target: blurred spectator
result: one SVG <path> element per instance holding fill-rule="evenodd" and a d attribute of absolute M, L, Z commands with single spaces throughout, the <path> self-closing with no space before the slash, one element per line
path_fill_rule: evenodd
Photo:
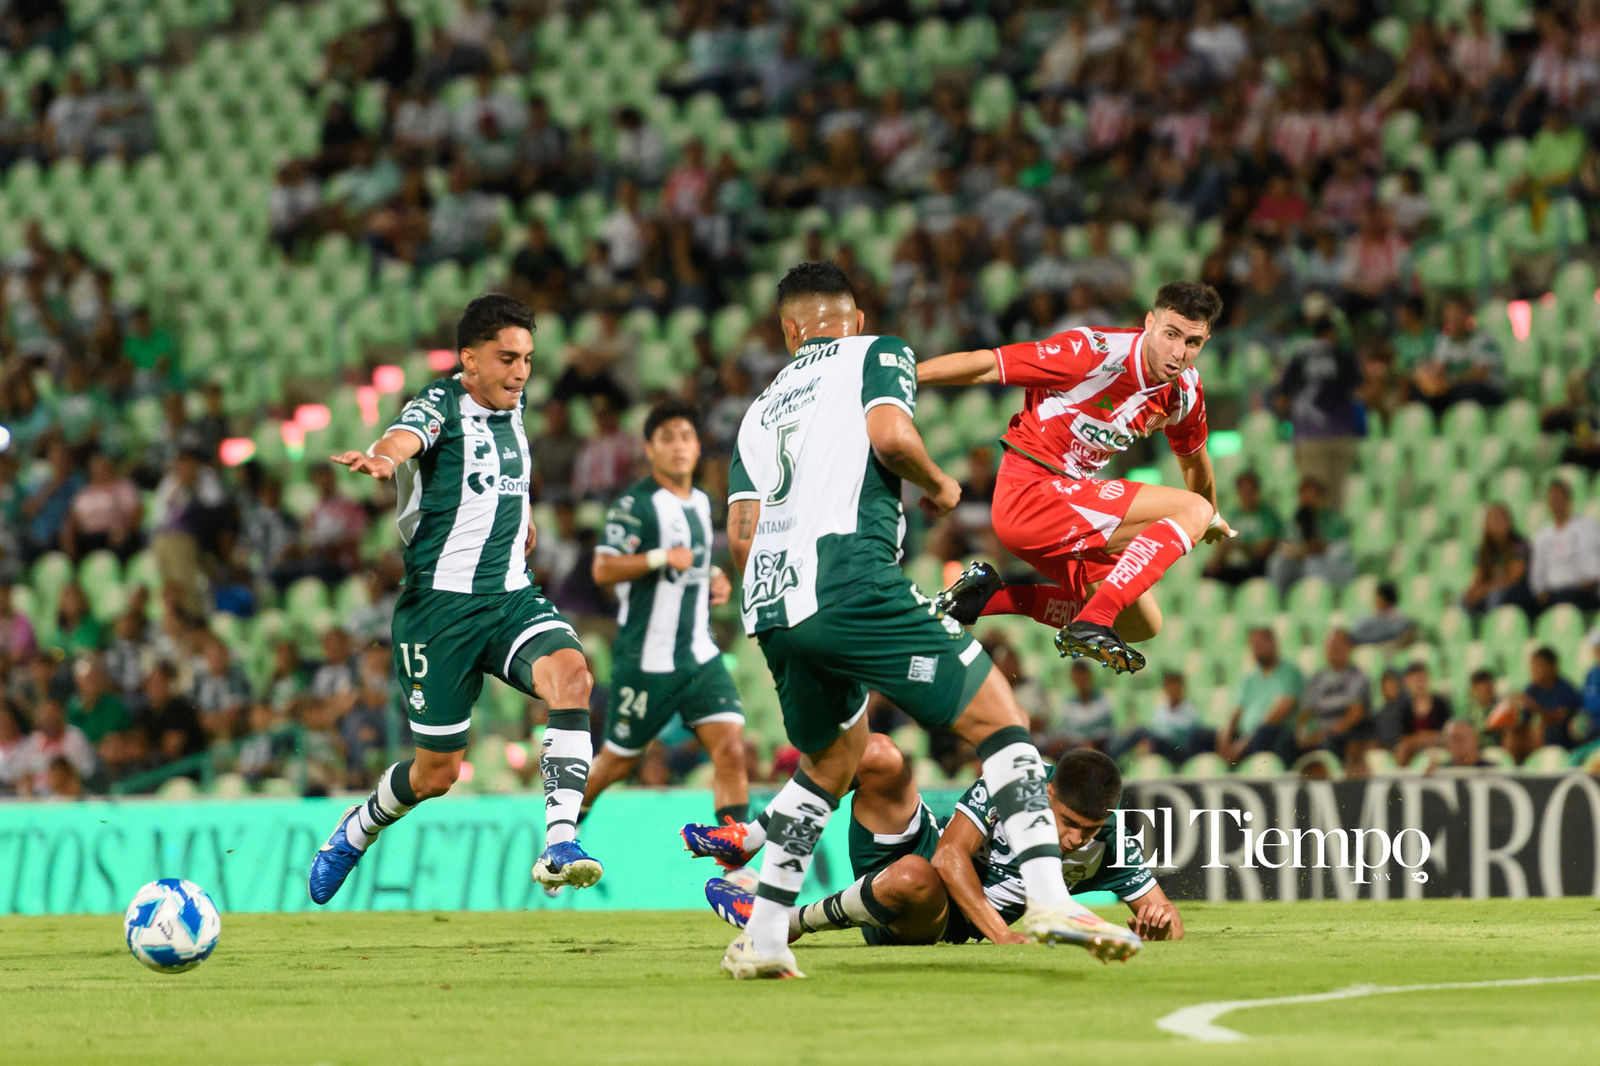
<path fill-rule="evenodd" d="M 1304 478 L 1316 480 L 1325 492 L 1327 507 L 1335 513 L 1343 508 L 1343 487 L 1348 472 L 1356 466 L 1360 422 L 1355 394 L 1361 380 L 1361 370 L 1353 352 L 1340 341 L 1338 330 L 1321 297 L 1307 297 L 1312 335 L 1296 344 L 1279 381 L 1274 397 L 1277 409 L 1293 426 L 1296 466 Z"/>
<path fill-rule="evenodd" d="M 50 699 L 39 705 L 34 717 L 34 731 L 29 735 L 23 763 L 28 768 L 19 781 L 20 789 L 25 795 L 49 794 L 49 772 L 51 764 L 56 758 L 64 758 L 76 769 L 80 777 L 87 777 L 95 771 L 96 763 L 92 745 L 81 729 L 68 723 L 62 705 L 58 700 Z"/>
<path fill-rule="evenodd" d="M 523 301 L 537 313 L 552 313 L 560 311 L 565 303 L 570 275 L 568 262 L 563 252 L 552 242 L 545 220 L 535 217 L 528 224 L 525 243 L 512 259 L 509 294 Z"/>
<path fill-rule="evenodd" d="M 307 517 L 303 533 L 306 556 L 301 572 L 318 577 L 331 585 L 360 570 L 360 546 L 367 529 L 369 519 L 365 509 L 359 503 L 340 492 L 335 469 L 328 464 L 319 464 L 311 469 L 310 479 L 318 494 L 318 502 Z"/>
<path fill-rule="evenodd" d="M 636 436 L 621 428 L 616 407 L 605 396 L 596 396 L 592 405 L 596 428 L 595 434 L 583 442 L 574 465 L 572 487 L 575 496 L 584 499 L 602 499 L 610 497 L 635 478 L 642 453 L 642 447 Z"/>
<path fill-rule="evenodd" d="M 157 487 L 153 507 L 156 516 L 152 546 L 161 582 L 179 589 L 185 609 L 197 615 L 202 610 L 201 584 L 204 574 L 200 551 L 202 535 L 215 532 L 218 517 L 225 503 L 224 490 L 216 471 L 204 461 L 203 453 L 185 448 Z"/>
<path fill-rule="evenodd" d="M 350 710 L 339 720 L 339 734 L 345 753 L 348 787 L 362 788 L 377 771 L 391 741 L 388 732 L 388 715 L 395 698 L 390 650 L 386 647 L 375 645 L 366 649 L 360 657 L 359 683 L 355 700 Z"/>
<path fill-rule="evenodd" d="M 1161 696 L 1154 702 L 1147 726 L 1130 731 L 1122 740 L 1121 748 L 1152 752 L 1178 766 L 1194 755 L 1213 750 L 1216 743 L 1216 731 L 1205 727 L 1200 711 L 1187 696 L 1185 676 L 1176 670 L 1163 673 Z"/>
<path fill-rule="evenodd" d="M 38 647 L 34 627 L 30 619 L 14 606 L 11 583 L 0 583 L 0 643 L 0 647 L 10 664 L 25 665 L 34 658 Z"/>
<path fill-rule="evenodd" d="M 1471 672 L 1468 683 L 1467 699 L 1463 709 L 1457 716 L 1471 722 L 1478 731 L 1484 731 L 1489 718 L 1503 702 L 1498 692 L 1498 681 L 1493 671 L 1484 667 Z"/>
<path fill-rule="evenodd" d="M 410 80 L 416 68 L 416 35 L 414 23 L 400 8 L 397 0 L 384 0 L 382 13 L 378 19 L 362 29 L 369 59 L 365 73 L 368 77 L 382 80 L 393 86 L 402 86 Z"/>
<path fill-rule="evenodd" d="M 20 713 L 8 702 L 0 702 L 0 797 L 16 794 L 29 770 L 29 762 L 31 747 Z"/>
<path fill-rule="evenodd" d="M 92 655 L 79 658 L 72 670 L 75 689 L 65 706 L 67 722 L 80 730 L 97 752 L 99 759 L 113 779 L 143 756 L 143 749 L 133 736 L 133 719 L 122 696 L 116 690 L 99 656 Z"/>
<path fill-rule="evenodd" d="M 994 663 L 1006 677 L 1019 704 L 1029 717 L 1030 731 L 1037 737 L 1043 737 L 1047 731 L 1051 702 L 1049 695 L 1038 681 L 1028 677 L 1023 663 L 1009 642 L 998 634 L 985 635 L 982 642 Z"/>
<path fill-rule="evenodd" d="M 119 473 L 114 459 L 108 454 L 97 452 L 89 458 L 89 480 L 74 496 L 62 531 L 61 548 L 76 561 L 91 551 L 109 549 L 125 562 L 142 544 L 143 506 L 136 487 L 131 479 Z"/>
<path fill-rule="evenodd" d="M 544 588 L 553 589 L 565 583 L 578 566 L 582 553 L 579 543 L 574 506 L 570 498 L 564 498 L 555 505 L 555 527 L 546 526 L 539 530 L 532 561 L 532 566 L 536 582 Z"/>
<path fill-rule="evenodd" d="M 149 308 L 139 307 L 133 311 L 123 339 L 123 355 L 133 367 L 134 377 L 133 387 L 136 394 L 146 395 L 175 386 L 179 379 L 178 345 L 172 334 L 155 326 Z"/>
<path fill-rule="evenodd" d="M 1287 537 L 1278 546 L 1267 562 L 1267 575 L 1281 592 L 1285 592 L 1303 576 L 1317 576 L 1335 587 L 1347 583 L 1356 576 L 1349 543 L 1349 522 L 1341 513 L 1327 505 L 1324 486 L 1317 478 L 1306 476 L 1301 479 L 1297 495 L 1297 506 L 1289 524 Z"/>
<path fill-rule="evenodd" d="M 317 235 L 322 229 L 322 188 L 309 171 L 303 160 L 293 159 L 280 166 L 268 197 L 267 207 L 270 238 L 279 244 L 285 255 L 293 255 L 301 242 Z"/>
<path fill-rule="evenodd" d="M 1214 546 L 1205 566 L 1205 575 L 1232 585 L 1237 585 L 1251 578 L 1265 576 L 1269 560 L 1278 545 L 1283 530 L 1281 519 L 1261 497 L 1259 477 L 1253 471 L 1247 470 L 1240 473 L 1235 481 L 1236 505 L 1228 511 L 1228 521 L 1238 536 L 1220 541 Z"/>
<path fill-rule="evenodd" d="M 272 712 L 270 717 L 274 725 L 281 724 L 298 709 L 299 704 L 309 688 L 309 682 L 294 641 L 280 640 L 274 644 L 272 669 L 263 688 L 259 706 L 264 706 Z"/>
<path fill-rule="evenodd" d="M 1558 479 L 1551 482 L 1546 493 L 1550 522 L 1535 532 L 1531 547 L 1528 583 L 1539 612 L 1557 603 L 1570 603 L 1587 612 L 1600 607 L 1600 524 L 1586 515 L 1573 515 L 1571 488 L 1563 481 Z"/>
<path fill-rule="evenodd" d="M 458 161 L 449 171 L 447 191 L 436 202 L 431 214 L 428 241 L 425 256 L 428 263 L 449 259 L 467 264 L 481 258 L 499 245 L 501 237 L 500 224 L 501 200 L 477 187 L 475 174 L 469 163 Z"/>
<path fill-rule="evenodd" d="M 330 711 L 330 724 L 346 713 L 354 704 L 359 693 L 360 678 L 356 653 L 348 632 L 336 627 L 323 634 L 320 642 L 324 658 L 312 675 L 309 692 L 310 699 Z"/>
<path fill-rule="evenodd" d="M 104 656 L 105 668 L 115 687 L 126 698 L 142 690 L 144 679 L 155 660 L 155 652 L 147 638 L 148 623 L 142 609 L 130 608 L 119 615 L 113 627 L 113 638 Z"/>
<path fill-rule="evenodd" d="M 247 498 L 241 509 L 240 547 L 253 572 L 270 581 L 281 590 L 299 574 L 300 534 L 298 523 L 282 506 L 282 483 L 274 474 L 260 477 L 253 497 Z"/>
<path fill-rule="evenodd" d="M 1508 604 L 1528 609 L 1532 606 L 1527 580 L 1531 549 L 1527 540 L 1517 531 L 1509 510 L 1503 503 L 1491 503 L 1485 512 L 1480 543 L 1476 553 L 1472 580 L 1462 595 L 1462 606 L 1473 613 L 1489 611 Z"/>
<path fill-rule="evenodd" d="M 58 548 L 75 497 L 84 484 L 84 480 L 74 467 L 71 453 L 65 444 L 58 440 L 52 442 L 47 449 L 47 466 L 35 480 L 21 506 L 21 516 L 26 522 L 24 547 L 30 558 Z"/>
<path fill-rule="evenodd" d="M 245 724 L 245 713 L 252 700 L 251 686 L 241 667 L 234 663 L 228 646 L 219 638 L 208 635 L 203 645 L 204 666 L 195 677 L 192 697 L 207 737 L 214 741 L 227 741 L 241 733 Z"/>
<path fill-rule="evenodd" d="M 364 644 L 389 641 L 394 611 L 404 576 L 403 560 L 398 552 L 389 551 L 374 562 L 365 578 L 367 603 L 352 608 L 345 616 L 345 624 L 358 641 Z"/>
<path fill-rule="evenodd" d="M 1523 694 L 1522 710 L 1533 728 L 1539 744 L 1571 749 L 1574 745 L 1572 730 L 1574 720 L 1583 708 L 1583 695 L 1560 674 L 1558 658 L 1554 650 L 1547 646 L 1541 646 L 1530 655 L 1530 682 Z"/>
<path fill-rule="evenodd" d="M 1072 748 L 1093 747 L 1103 751 L 1109 747 L 1114 724 L 1114 712 L 1109 699 L 1099 690 L 1087 661 L 1073 661 L 1070 671 L 1071 694 L 1062 699 L 1054 712 L 1047 715 L 1043 732 L 1035 737 L 1035 744 L 1050 758 L 1056 758 L 1063 752 Z"/>
<path fill-rule="evenodd" d="M 1398 590 L 1392 582 L 1385 581 L 1378 584 L 1374 590 L 1374 610 L 1372 614 L 1363 616 L 1353 623 L 1350 630 L 1352 641 L 1358 645 L 1380 645 L 1392 650 L 1403 648 L 1416 638 L 1416 623 L 1398 608 Z"/>
<path fill-rule="evenodd" d="M 1411 386 L 1416 395 L 1438 413 L 1458 402 L 1468 401 L 1494 407 L 1504 402 L 1505 394 L 1499 379 L 1501 359 L 1497 344 L 1489 333 L 1477 329 L 1467 300 L 1452 297 L 1443 304 L 1440 331 L 1431 353 L 1411 373 Z"/>
<path fill-rule="evenodd" d="M 1257 668 L 1246 676 L 1241 686 L 1239 702 L 1217 739 L 1217 752 L 1230 762 L 1236 763 L 1249 754 L 1272 751 L 1288 762 L 1292 757 L 1293 736 L 1289 724 L 1299 704 L 1304 684 L 1300 671 L 1292 664 L 1280 658 L 1276 637 L 1271 628 L 1257 627 L 1249 632 L 1250 650 Z"/>
<path fill-rule="evenodd" d="M 1460 770 L 1484 768 L 1493 768 L 1496 764 L 1482 757 L 1478 732 L 1472 724 L 1461 719 L 1452 719 L 1444 726 L 1442 737 L 1447 757 L 1445 761 L 1429 766 L 1426 772 L 1432 773 L 1438 770 Z"/>
<path fill-rule="evenodd" d="M 59 589 L 53 642 L 70 656 L 83 652 L 93 652 L 99 650 L 103 642 L 102 627 L 91 610 L 88 599 L 82 587 L 76 582 L 68 582 Z"/>
<path fill-rule="evenodd" d="M 1448 698 L 1432 689 L 1429 669 L 1425 663 L 1416 660 L 1406 668 L 1403 679 L 1404 690 L 1400 699 L 1385 709 L 1390 718 L 1377 724 L 1379 743 L 1393 749 L 1397 763 L 1402 766 L 1409 765 L 1413 757 L 1426 748 L 1439 745 L 1444 724 L 1452 717 L 1452 708 Z"/>
<path fill-rule="evenodd" d="M 1371 681 L 1363 671 L 1350 660 L 1354 645 L 1347 630 L 1334 628 L 1329 634 L 1325 644 L 1326 665 L 1306 681 L 1301 700 L 1301 726 L 1296 741 L 1301 751 L 1320 748 L 1330 750 L 1348 767 L 1356 766 L 1374 737 L 1374 727 L 1370 717 Z"/>
<path fill-rule="evenodd" d="M 1391 215 L 1385 207 L 1374 200 L 1362 210 L 1356 236 L 1346 245 L 1344 282 L 1346 310 L 1356 312 L 1376 308 L 1387 310 L 1396 302 L 1396 294 L 1402 290 L 1401 276 L 1408 265 L 1409 244 L 1396 228 Z"/>
<path fill-rule="evenodd" d="M 529 446 L 533 469 L 534 498 L 542 502 L 559 502 L 572 496 L 573 472 L 584 442 L 573 433 L 567 406 L 563 401 L 551 400 L 543 406 L 544 427 L 541 433 L 530 436 Z"/>
<path fill-rule="evenodd" d="M 197 709 L 190 700 L 179 694 L 177 669 L 169 661 L 158 661 L 150 672 L 145 685 L 143 704 L 135 712 L 135 725 L 144 731 L 145 739 L 157 765 L 174 762 L 204 750 L 206 740 Z"/>

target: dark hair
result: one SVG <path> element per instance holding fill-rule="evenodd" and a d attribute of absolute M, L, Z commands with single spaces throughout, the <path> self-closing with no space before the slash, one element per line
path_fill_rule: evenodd
<path fill-rule="evenodd" d="M 1409 675 L 1417 673 L 1428 673 L 1429 667 L 1425 660 L 1418 659 L 1413 661 L 1408 664 L 1405 670 L 1405 674 Z"/>
<path fill-rule="evenodd" d="M 1101 820 L 1115 807 L 1120 799 L 1122 780 L 1117 764 L 1106 754 L 1094 749 L 1082 748 L 1069 751 L 1057 761 L 1052 782 L 1056 799 L 1070 810 L 1090 820 Z"/>
<path fill-rule="evenodd" d="M 1235 486 L 1247 480 L 1260 490 L 1261 484 L 1260 477 L 1254 469 L 1250 468 L 1246 468 L 1238 473 L 1235 479 Z"/>
<path fill-rule="evenodd" d="M 1399 599 L 1397 587 L 1392 581 L 1385 581 L 1379 583 L 1376 587 L 1375 592 L 1378 597 L 1391 604 L 1397 604 Z"/>
<path fill-rule="evenodd" d="M 646 441 L 651 440 L 656 430 L 669 421 L 676 419 L 687 420 L 698 436 L 700 412 L 697 405 L 690 401 L 678 399 L 667 399 L 657 404 L 648 414 L 643 426 L 643 436 Z"/>
<path fill-rule="evenodd" d="M 1486 681 L 1492 683 L 1497 680 L 1496 676 L 1493 671 L 1483 668 L 1479 668 L 1471 673 L 1469 679 L 1469 683 L 1474 684 Z"/>
<path fill-rule="evenodd" d="M 533 312 L 518 300 L 502 294 L 486 294 L 473 300 L 466 306 L 458 323 L 456 334 L 457 351 L 473 347 L 496 338 L 503 328 L 520 327 L 532 332 L 535 328 Z"/>
<path fill-rule="evenodd" d="M 1151 310 L 1171 309 L 1184 318 L 1204 322 L 1209 326 L 1213 326 L 1222 313 L 1223 305 L 1220 295 L 1212 286 L 1203 282 L 1174 282 L 1160 286 Z"/>
<path fill-rule="evenodd" d="M 854 299 L 853 290 L 847 277 L 833 260 L 802 263 L 791 268 L 778 284 L 776 291 L 776 302 L 780 308 L 791 299 L 806 296 L 848 296 Z"/>
<path fill-rule="evenodd" d="M 1532 659 L 1541 659 L 1547 662 L 1552 666 L 1558 665 L 1558 656 L 1554 649 L 1547 645 L 1543 645 L 1534 650 L 1532 654 Z"/>

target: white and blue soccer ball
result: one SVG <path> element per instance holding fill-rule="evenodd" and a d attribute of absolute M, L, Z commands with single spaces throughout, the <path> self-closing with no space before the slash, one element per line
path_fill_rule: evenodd
<path fill-rule="evenodd" d="M 126 943 L 135 958 L 150 969 L 163 973 L 180 973 L 197 967 L 211 955 L 218 943 L 221 925 L 220 913 L 208 894 L 197 885 L 185 879 L 165 878 L 144 885 L 135 895 L 125 914 Z"/>

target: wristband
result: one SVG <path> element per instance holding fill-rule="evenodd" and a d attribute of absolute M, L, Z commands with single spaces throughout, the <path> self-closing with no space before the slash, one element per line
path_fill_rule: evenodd
<path fill-rule="evenodd" d="M 650 570 L 658 570 L 665 566 L 667 562 L 667 549 L 663 548 L 656 548 L 647 552 L 645 556 L 647 564 Z"/>
<path fill-rule="evenodd" d="M 396 461 L 390 456 L 375 452 L 375 443 L 367 449 L 365 453 L 368 457 L 375 458 L 381 458 L 391 462 L 391 469 L 397 469 L 398 465 Z"/>

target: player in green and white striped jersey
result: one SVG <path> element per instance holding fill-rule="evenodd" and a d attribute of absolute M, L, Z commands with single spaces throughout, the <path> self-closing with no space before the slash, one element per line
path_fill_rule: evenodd
<path fill-rule="evenodd" d="M 604 789 L 629 775 L 645 747 L 676 716 L 698 736 L 714 767 L 712 788 L 718 821 L 744 822 L 748 815 L 748 780 L 745 766 L 742 704 L 711 633 L 709 609 L 730 599 L 731 582 L 710 560 L 713 535 L 709 498 L 691 483 L 700 455 L 697 407 L 687 401 L 667 400 L 654 407 L 642 427 L 652 475 L 627 489 L 609 508 L 593 564 L 593 579 L 602 586 L 614 586 L 619 600 L 619 631 L 612 646 L 613 662 L 605 743 L 590 773 L 584 801 L 585 813 Z"/>
<path fill-rule="evenodd" d="M 353 471 L 399 484 L 398 522 L 404 547 L 405 585 L 394 612 L 393 663 L 403 691 L 416 745 L 415 757 L 388 767 L 368 800 L 348 810 L 312 863 L 310 895 L 319 904 L 330 900 L 378 833 L 422 800 L 447 793 L 460 774 L 471 715 L 486 673 L 550 704 L 549 722 L 540 756 L 545 785 L 546 847 L 532 873 L 541 884 L 586 887 L 600 879 L 601 865 L 581 850 L 576 838 L 577 817 L 592 755 L 588 708 L 592 679 L 574 629 L 530 580 L 525 556 L 533 535 L 529 506 L 530 456 L 523 421 L 523 388 L 531 370 L 533 313 L 512 298 L 488 294 L 469 303 L 456 330 L 461 373 L 429 383 L 366 452 L 348 451 L 333 458 Z"/>

